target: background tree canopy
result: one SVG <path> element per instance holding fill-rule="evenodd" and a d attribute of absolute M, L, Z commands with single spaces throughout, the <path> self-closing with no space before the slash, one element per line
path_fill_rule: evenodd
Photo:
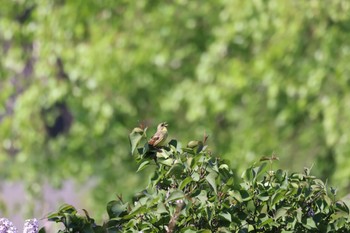
<path fill-rule="evenodd" d="M 18 0 L 3 2 L 0 11 L 0 42 L 1 46 L 0 75 L 0 176 L 4 179 L 23 181 L 32 193 L 38 196 L 43 180 L 59 186 L 63 180 L 74 179 L 83 184 L 92 179 L 98 185 L 90 195 L 94 204 L 104 210 L 102 205 L 119 193 L 129 196 L 136 191 L 141 178 L 133 173 L 136 165 L 130 155 L 127 135 L 138 122 L 143 122 L 153 130 L 160 121 L 169 122 L 170 138 L 201 138 L 205 131 L 210 135 L 209 142 L 212 151 L 232 161 L 232 165 L 240 175 L 245 167 L 262 156 L 278 154 L 282 168 L 300 171 L 304 166 L 313 167 L 312 172 L 340 189 L 342 194 L 349 192 L 350 164 L 349 156 L 350 148 L 350 43 L 350 3 L 344 0 L 322 1 L 262 1 L 197 1 L 181 0 L 165 1 L 127 0 L 107 1 L 79 0 L 71 1 Z"/>

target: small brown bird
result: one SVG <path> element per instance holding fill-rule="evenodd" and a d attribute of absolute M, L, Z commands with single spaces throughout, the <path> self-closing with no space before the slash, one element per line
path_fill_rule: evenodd
<path fill-rule="evenodd" d="M 157 131 L 148 142 L 148 144 L 154 147 L 160 147 L 164 145 L 168 135 L 168 131 L 167 130 L 168 124 L 165 122 L 161 123 L 160 123 L 157 128 Z"/>

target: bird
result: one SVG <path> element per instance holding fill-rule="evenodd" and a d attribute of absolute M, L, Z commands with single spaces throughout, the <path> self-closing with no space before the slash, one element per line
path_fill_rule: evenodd
<path fill-rule="evenodd" d="M 157 131 L 151 138 L 148 142 L 149 145 L 155 147 L 159 147 L 164 146 L 166 140 L 168 135 L 168 129 L 167 131 L 168 124 L 165 122 L 158 124 L 157 129 Z"/>

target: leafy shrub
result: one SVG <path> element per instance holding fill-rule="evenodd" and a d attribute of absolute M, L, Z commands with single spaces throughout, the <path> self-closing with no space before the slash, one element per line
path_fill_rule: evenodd
<path fill-rule="evenodd" d="M 262 158 L 259 162 L 248 168 L 240 178 L 236 177 L 234 172 L 230 169 L 229 162 L 213 156 L 205 145 L 206 137 L 201 141 L 191 141 L 185 148 L 177 140 L 171 140 L 165 148 L 150 148 L 146 142 L 143 147 L 138 147 L 146 138 L 146 129 L 135 128 L 130 135 L 131 148 L 139 164 L 138 172 L 150 166 L 154 166 L 154 173 L 145 189 L 135 195 L 132 203 L 123 201 L 121 197 L 108 203 L 107 208 L 109 219 L 102 225 L 97 225 L 84 209 L 85 215 L 79 215 L 73 206 L 65 205 L 56 212 L 48 216 L 49 220 L 63 223 L 65 228 L 62 232 L 204 232 L 323 232 L 350 232 L 349 215 L 349 207 L 344 203 L 336 199 L 336 190 L 328 187 L 324 182 L 311 175 L 309 169 L 305 169 L 303 173 L 290 173 L 281 169 L 273 170 L 272 165 L 276 157 Z"/>

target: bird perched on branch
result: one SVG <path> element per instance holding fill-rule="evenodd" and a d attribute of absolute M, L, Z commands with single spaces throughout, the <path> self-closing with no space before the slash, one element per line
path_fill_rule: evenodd
<path fill-rule="evenodd" d="M 161 123 L 160 123 L 157 128 L 157 131 L 148 142 L 149 145 L 155 147 L 160 147 L 164 145 L 168 135 L 168 131 L 167 130 L 168 124 L 165 122 Z"/>

